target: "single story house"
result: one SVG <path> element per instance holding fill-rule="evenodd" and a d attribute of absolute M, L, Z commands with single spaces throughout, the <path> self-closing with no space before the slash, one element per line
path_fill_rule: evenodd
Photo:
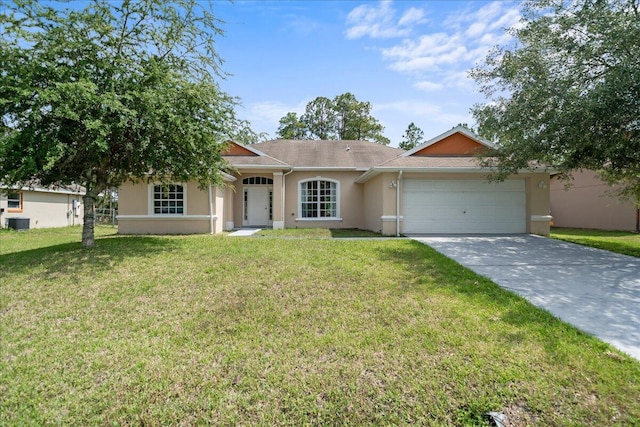
<path fill-rule="evenodd" d="M 567 182 L 552 176 L 551 183 L 551 209 L 554 225 L 560 227 L 631 231 L 640 231 L 640 209 L 632 201 L 621 201 L 610 193 L 611 187 L 597 177 L 595 171 L 577 171 L 572 174 L 573 180 L 570 187 L 566 188 Z"/>
<path fill-rule="evenodd" d="M 82 197 L 85 193 L 83 188 L 79 186 L 71 186 L 55 188 L 49 188 L 34 186 L 33 187 L 9 188 L 5 187 L 0 190 L 0 223 L 5 228 L 19 220 L 22 225 L 28 222 L 29 228 L 39 228 L 58 227 L 82 224 L 83 218 Z"/>
<path fill-rule="evenodd" d="M 364 141 L 274 140 L 247 146 L 231 143 L 225 158 L 236 170 L 226 174 L 227 187 L 201 190 L 192 182 L 176 183 L 166 186 L 156 183 L 123 185 L 119 190 L 119 232 L 124 234 L 213 233 L 244 227 L 300 228 L 304 227 L 368 229 L 387 235 L 430 233 L 529 233 L 549 235 L 549 172 L 544 170 L 523 171 L 500 183 L 487 182 L 487 170 L 478 166 L 476 153 L 493 146 L 463 127 L 456 127 L 408 151 Z"/>

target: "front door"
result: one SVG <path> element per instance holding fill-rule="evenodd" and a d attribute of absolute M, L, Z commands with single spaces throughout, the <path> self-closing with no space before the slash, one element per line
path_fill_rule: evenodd
<path fill-rule="evenodd" d="M 249 187 L 245 188 L 245 195 L 247 202 L 246 207 L 247 211 L 245 216 L 247 223 L 242 225 L 251 226 L 267 226 L 271 225 L 271 195 L 272 189 L 268 187 L 258 186 L 254 187 Z"/>

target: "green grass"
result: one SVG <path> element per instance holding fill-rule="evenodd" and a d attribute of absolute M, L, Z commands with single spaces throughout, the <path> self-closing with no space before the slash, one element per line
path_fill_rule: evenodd
<path fill-rule="evenodd" d="M 640 234 L 636 233 L 621 231 L 611 231 L 582 229 L 560 228 L 555 227 L 551 229 L 551 237 L 554 238 L 614 252 L 636 257 L 640 257 Z"/>
<path fill-rule="evenodd" d="M 256 233 L 255 236 L 266 237 L 305 238 L 303 239 L 316 238 L 324 239 L 339 238 L 376 238 L 385 237 L 382 234 L 366 230 L 356 229 L 331 229 L 309 228 L 290 229 L 264 229 Z"/>
<path fill-rule="evenodd" d="M 231 238 L 224 236 L 112 236 L 112 229 L 102 229 L 93 251 L 79 246 L 80 229 L 70 229 L 0 234 L 0 425 L 490 425 L 484 414 L 492 410 L 505 412 L 516 425 L 568 426 L 635 425 L 640 424 L 640 364 L 598 340 L 580 332 L 419 243 L 408 240 L 346 240 L 323 238 Z"/>

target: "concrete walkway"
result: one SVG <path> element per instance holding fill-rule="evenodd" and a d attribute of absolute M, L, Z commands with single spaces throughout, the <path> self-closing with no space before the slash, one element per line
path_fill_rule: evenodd
<path fill-rule="evenodd" d="M 511 236 L 428 236 L 411 238 L 426 244 L 479 274 L 489 278 L 497 284 L 524 297 L 535 305 L 545 309 L 561 319 L 595 336 L 640 360 L 640 259 L 552 239 L 529 235 Z"/>
<path fill-rule="evenodd" d="M 262 230 L 262 229 L 257 228 L 259 229 L 239 229 L 227 235 L 229 237 L 242 237 L 251 236 L 256 233 Z"/>

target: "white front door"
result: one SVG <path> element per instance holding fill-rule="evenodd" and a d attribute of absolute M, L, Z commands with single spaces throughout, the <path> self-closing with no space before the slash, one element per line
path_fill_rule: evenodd
<path fill-rule="evenodd" d="M 271 225 L 270 216 L 271 207 L 270 205 L 271 201 L 270 194 L 272 190 L 267 187 L 246 187 L 247 195 L 247 223 L 243 225 L 252 226 L 267 226 Z"/>

